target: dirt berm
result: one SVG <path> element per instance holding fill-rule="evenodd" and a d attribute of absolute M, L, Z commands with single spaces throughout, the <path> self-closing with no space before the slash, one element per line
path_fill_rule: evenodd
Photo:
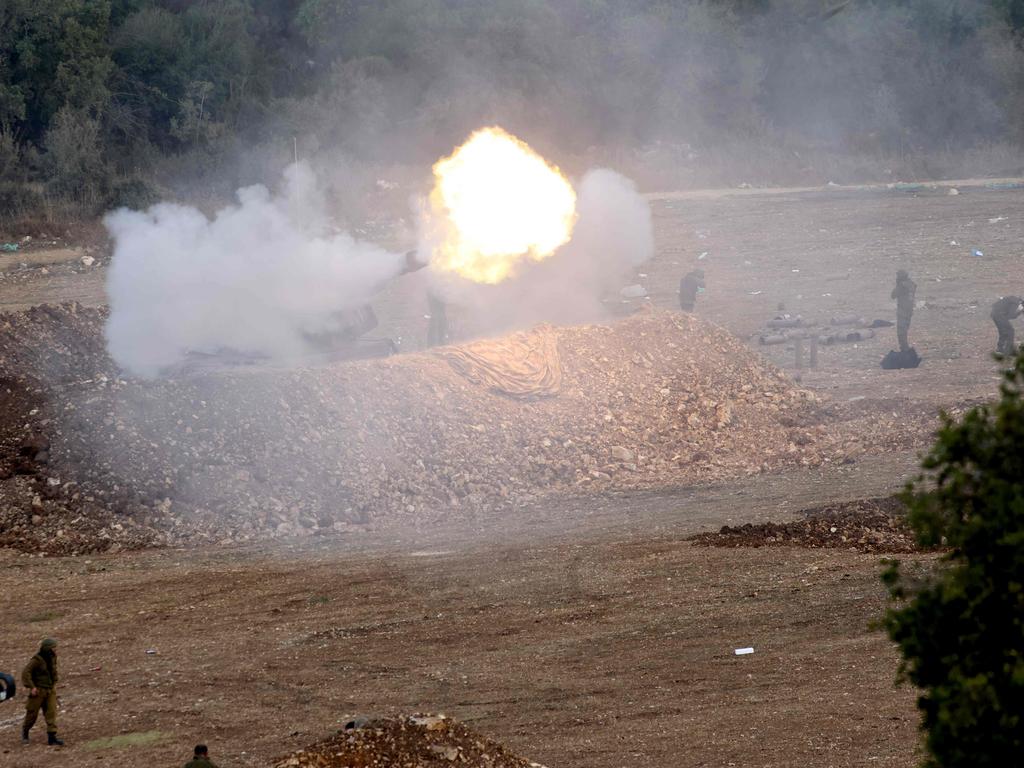
<path fill-rule="evenodd" d="M 419 767 L 460 765 L 470 768 L 545 768 L 539 764 L 516 756 L 500 745 L 475 733 L 463 725 L 442 715 L 416 715 L 411 717 L 375 719 L 363 722 L 354 721 L 332 738 L 324 740 L 275 762 L 274 768 L 359 768 L 365 766 Z"/>
<path fill-rule="evenodd" d="M 802 389 L 723 329 L 689 315 L 661 312 L 642 313 L 612 325 L 540 329 L 507 339 L 385 359 L 288 368 L 265 365 L 213 367 L 147 382 L 126 378 L 105 353 L 102 334 L 104 311 L 65 305 L 0 316 L 0 546 L 59 553 L 203 541 L 245 541 L 264 536 L 302 536 L 357 526 L 426 525 L 561 494 L 689 483 L 760 472 L 786 465 L 848 461 L 867 451 L 917 446 L 933 422 L 933 414 L 888 401 L 831 404 Z M 509 395 L 497 390 L 509 370 L 517 377 Z M 526 357 L 501 363 L 520 349 Z"/>
<path fill-rule="evenodd" d="M 894 497 L 882 497 L 833 504 L 802 511 L 802 519 L 781 523 L 744 524 L 737 526 L 724 526 L 717 532 L 704 532 L 688 538 L 699 545 L 736 548 L 765 546 L 843 549 L 875 553 L 909 553 L 921 551 L 907 518 L 907 511 L 902 501 Z"/>

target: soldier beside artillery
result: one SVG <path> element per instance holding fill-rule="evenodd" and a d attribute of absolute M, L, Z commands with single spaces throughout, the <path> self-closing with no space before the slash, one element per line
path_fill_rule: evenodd
<path fill-rule="evenodd" d="M 907 353 L 910 349 L 908 334 L 913 313 L 916 291 L 916 285 L 909 277 L 908 273 L 904 270 L 898 270 L 896 278 L 896 283 L 890 297 L 897 301 L 897 335 L 900 353 Z"/>
<path fill-rule="evenodd" d="M 685 312 L 693 312 L 695 307 L 697 296 L 705 287 L 705 275 L 703 269 L 696 269 L 689 272 L 681 279 L 679 287 L 679 301 L 681 310 Z"/>
<path fill-rule="evenodd" d="M 1014 327 L 1010 321 L 1021 315 L 1024 310 L 1024 300 L 1016 296 L 1007 296 L 999 299 L 991 307 L 991 317 L 996 327 L 998 335 L 996 352 L 1001 355 L 1010 356 L 1016 354 Z"/>

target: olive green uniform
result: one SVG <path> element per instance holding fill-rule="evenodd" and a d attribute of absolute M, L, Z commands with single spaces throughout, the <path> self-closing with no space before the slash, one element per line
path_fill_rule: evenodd
<path fill-rule="evenodd" d="M 57 734 L 57 701 L 56 686 L 58 681 L 57 656 L 51 653 L 45 656 L 42 648 L 30 661 L 22 673 L 22 684 L 31 695 L 31 689 L 38 689 L 35 696 L 30 695 L 26 703 L 26 712 L 22 731 L 26 733 L 33 727 L 42 709 L 47 726 L 47 734 Z"/>
<path fill-rule="evenodd" d="M 901 353 L 909 350 L 908 333 L 913 313 L 916 290 L 916 285 L 902 269 L 898 274 L 896 284 L 891 294 L 891 298 L 897 300 L 897 335 Z"/>
<path fill-rule="evenodd" d="M 218 768 L 215 764 L 206 757 L 197 757 L 185 764 L 184 768 Z"/>
<path fill-rule="evenodd" d="M 698 293 L 705 287 L 704 274 L 704 270 L 693 270 L 685 275 L 680 281 L 679 290 L 679 296 L 680 308 L 685 312 L 693 312 Z"/>
<path fill-rule="evenodd" d="M 1021 314 L 1022 298 L 1014 296 L 1008 296 L 1000 299 L 992 305 L 991 317 L 998 330 L 997 352 L 1002 355 L 1012 356 L 1016 353 L 1014 329 L 1010 321 Z"/>

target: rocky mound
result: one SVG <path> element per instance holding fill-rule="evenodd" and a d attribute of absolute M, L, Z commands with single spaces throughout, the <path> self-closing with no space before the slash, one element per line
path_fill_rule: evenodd
<path fill-rule="evenodd" d="M 537 763 L 515 756 L 500 745 L 473 732 L 465 726 L 444 716 L 419 715 L 406 718 L 377 719 L 364 722 L 355 721 L 332 738 L 322 741 L 275 762 L 273 768 L 351 768 L 357 766 L 403 767 L 408 766 L 430 767 L 458 765 L 470 768 L 544 768 Z"/>
<path fill-rule="evenodd" d="M 685 483 L 763 471 L 780 465 L 849 460 L 872 447 L 915 444 L 932 415 L 898 413 L 889 402 L 825 407 L 722 329 L 693 317 L 661 312 L 638 315 L 616 324 L 546 330 L 561 367 L 557 396 L 525 399 L 506 396 L 461 374 L 442 354 L 430 353 L 286 369 L 260 365 L 205 366 L 152 382 L 124 379 L 103 350 L 103 312 L 71 305 L 0 317 L 0 395 L 5 398 L 0 439 L 0 545 L 57 553 L 189 541 L 244 541 L 267 535 L 306 535 L 356 526 L 421 525 L 561 493 Z"/>
<path fill-rule="evenodd" d="M 848 549 L 871 553 L 908 553 L 920 551 L 906 521 L 904 505 L 895 497 L 862 500 L 805 510 L 803 519 L 786 523 L 747 524 L 735 527 L 724 526 L 716 533 L 702 533 L 689 538 L 696 543 L 707 546 L 731 547 L 792 546 L 811 548 L 825 548 Z"/>

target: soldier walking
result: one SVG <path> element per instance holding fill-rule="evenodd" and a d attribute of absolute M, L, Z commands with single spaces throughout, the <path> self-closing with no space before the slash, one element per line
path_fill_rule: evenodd
<path fill-rule="evenodd" d="M 680 308 L 685 312 L 693 312 L 698 293 L 705 287 L 704 276 L 704 271 L 700 269 L 696 269 L 689 272 L 681 279 L 679 287 L 679 298 Z"/>
<path fill-rule="evenodd" d="M 57 698 L 56 687 L 58 680 L 57 657 L 57 641 L 51 638 L 46 638 L 42 642 L 38 651 L 27 664 L 22 673 L 22 683 L 29 695 L 26 705 L 26 712 L 22 729 L 22 743 L 29 743 L 29 733 L 37 719 L 40 710 L 42 708 L 47 727 L 48 745 L 63 746 L 64 742 L 57 737 Z"/>
<path fill-rule="evenodd" d="M 1009 356 L 1016 354 L 1014 327 L 1010 321 L 1024 313 L 1024 300 L 1016 296 L 1007 296 L 999 299 L 992 306 L 991 317 L 998 331 L 997 354 Z"/>
<path fill-rule="evenodd" d="M 908 333 L 913 312 L 916 289 L 916 284 L 910 280 L 908 273 L 904 270 L 898 270 L 895 285 L 890 298 L 897 300 L 897 334 L 900 351 L 907 352 L 910 348 L 908 340 Z"/>

